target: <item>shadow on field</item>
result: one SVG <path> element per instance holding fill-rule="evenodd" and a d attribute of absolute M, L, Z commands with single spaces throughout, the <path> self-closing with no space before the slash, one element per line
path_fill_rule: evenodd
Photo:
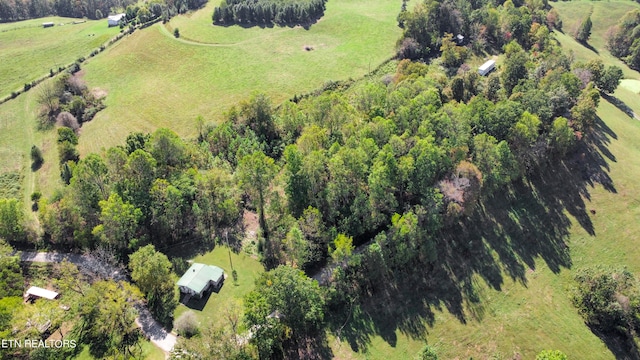
<path fill-rule="evenodd" d="M 340 314 L 328 320 L 335 337 L 348 342 L 353 351 L 366 351 L 373 336 L 380 336 L 392 347 L 396 347 L 398 331 L 416 340 L 423 339 L 435 322 L 435 312 L 446 310 L 463 323 L 482 320 L 485 312 L 480 282 L 484 281 L 494 290 L 501 290 L 507 276 L 527 287 L 527 274 L 536 270 L 536 260 L 542 259 L 555 274 L 566 268 L 571 268 L 572 262 L 567 242 L 573 217 L 588 234 L 595 236 L 596 232 L 590 216 L 598 216 L 597 209 L 589 208 L 590 190 L 598 184 L 614 194 L 616 189 L 610 176 L 607 161 L 616 161 L 615 156 L 608 149 L 611 140 L 618 137 L 602 120 L 597 119 L 594 132 L 585 137 L 579 145 L 562 159 L 551 159 L 533 174 L 483 200 L 472 215 L 445 229 L 437 237 L 438 260 L 433 264 L 425 264 L 418 261 L 409 264 L 404 270 L 382 276 L 383 281 L 365 287 L 363 296 L 348 309 L 339 309 Z"/>
<path fill-rule="evenodd" d="M 601 92 L 601 97 L 616 107 L 621 111 L 631 118 L 634 118 L 635 116 L 634 112 L 626 103 L 614 96 Z"/>
<path fill-rule="evenodd" d="M 595 328 L 591 328 L 591 331 L 603 341 L 615 357 L 617 360 L 636 360 L 640 359 L 640 350 L 638 346 L 631 335 L 618 333 L 605 333 Z"/>
<path fill-rule="evenodd" d="M 231 249 L 235 254 L 239 253 L 242 247 L 242 239 L 244 232 L 244 225 L 240 222 L 236 226 L 219 230 L 215 232 L 210 240 L 197 238 L 168 246 L 158 246 L 157 249 L 166 254 L 171 258 L 181 258 L 185 260 L 189 260 L 199 255 L 205 254 L 213 250 L 218 245 L 229 245 Z"/>

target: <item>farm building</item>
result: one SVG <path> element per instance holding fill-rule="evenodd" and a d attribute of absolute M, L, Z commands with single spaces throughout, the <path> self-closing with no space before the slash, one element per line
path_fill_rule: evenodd
<path fill-rule="evenodd" d="M 53 291 L 45 289 L 39 287 L 31 286 L 24 295 L 25 301 L 32 301 L 37 299 L 42 298 L 53 300 L 57 298 L 59 294 Z"/>
<path fill-rule="evenodd" d="M 119 14 L 117 14 L 108 16 L 108 26 L 110 27 L 114 26 L 118 26 L 120 21 L 124 18 L 125 14 L 123 13 Z"/>
<path fill-rule="evenodd" d="M 219 289 L 224 280 L 224 271 L 220 268 L 216 266 L 197 263 L 193 263 L 189 269 L 185 273 L 178 281 L 177 284 L 181 292 L 191 296 L 201 298 L 204 292 L 211 288 L 215 289 Z"/>
<path fill-rule="evenodd" d="M 54 25 L 54 23 L 52 22 L 44 22 L 43 24 L 42 22 L 43 28 L 53 27 Z"/>
<path fill-rule="evenodd" d="M 493 70 L 495 69 L 496 62 L 493 60 L 489 60 L 486 62 L 478 68 L 478 73 L 483 76 L 485 76 Z"/>

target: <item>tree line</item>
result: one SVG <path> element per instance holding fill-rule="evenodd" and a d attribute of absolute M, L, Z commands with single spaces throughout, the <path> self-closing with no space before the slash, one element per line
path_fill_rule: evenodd
<path fill-rule="evenodd" d="M 130 0 L 108 0 L 102 1 L 84 0 L 80 1 L 64 0 L 27 0 L 23 1 L 13 0 L 1 0 L 0 5 L 0 22 L 16 21 L 53 15 L 77 18 L 100 19 L 105 18 L 110 14 L 118 12 L 126 12 L 126 22 L 144 23 L 160 17 L 167 20 L 175 15 L 200 8 L 207 2 L 203 0 L 154 0 L 140 4 Z"/>
<path fill-rule="evenodd" d="M 636 70 L 640 70 L 640 38 L 637 36 L 640 31 L 640 10 L 635 9 L 625 14 L 620 20 L 617 25 L 612 26 L 607 32 L 607 48 L 613 55 L 621 59 L 630 67 Z"/>
<path fill-rule="evenodd" d="M 16 21 L 47 16 L 55 15 L 67 17 L 98 19 L 108 16 L 113 9 L 124 8 L 135 2 L 128 0 L 115 0 L 97 1 L 85 0 L 81 1 L 61 0 L 27 0 L 23 1 L 11 0 L 2 0 L 0 3 L 0 22 Z"/>
<path fill-rule="evenodd" d="M 324 13 L 326 0 L 283 1 L 259 0 L 223 0 L 218 7 L 215 8 L 212 18 L 214 24 L 220 25 L 243 24 L 251 24 L 266 25 L 275 24 L 283 26 L 287 25 L 308 24 L 313 22 L 322 17 Z"/>

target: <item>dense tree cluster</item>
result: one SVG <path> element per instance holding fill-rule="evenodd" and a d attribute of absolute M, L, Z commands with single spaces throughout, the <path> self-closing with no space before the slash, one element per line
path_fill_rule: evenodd
<path fill-rule="evenodd" d="M 622 17 L 617 25 L 610 28 L 607 33 L 607 47 L 612 54 L 622 60 L 633 69 L 640 70 L 640 38 L 638 34 L 640 31 L 640 10 L 635 9 L 629 12 Z"/>
<path fill-rule="evenodd" d="M 587 268 L 579 271 L 575 277 L 576 283 L 572 296 L 572 301 L 587 324 L 598 330 L 608 333 L 616 333 L 632 337 L 640 330 L 640 296 L 638 280 L 627 269 L 617 270 L 601 268 Z"/>
<path fill-rule="evenodd" d="M 106 246 L 122 256 L 132 252 L 149 242 L 160 248 L 191 239 L 211 241 L 220 227 L 234 225 L 240 216 L 239 197 L 234 185 L 231 171 L 220 162 L 216 163 L 203 149 L 183 141 L 174 133 L 166 129 L 161 129 L 150 135 L 134 133 L 127 138 L 126 146 L 111 148 L 103 156 L 92 154 L 72 165 L 69 185 L 50 200 L 42 199 L 40 205 L 40 216 L 47 241 L 60 246 L 76 248 Z"/>
<path fill-rule="evenodd" d="M 212 18 L 214 24 L 222 24 L 226 25 L 235 24 L 251 24 L 264 25 L 275 24 L 283 26 L 287 25 L 308 24 L 313 22 L 322 17 L 324 13 L 326 0 L 291 0 L 287 1 L 259 0 L 223 0 L 219 6 L 215 8 Z"/>
<path fill-rule="evenodd" d="M 55 123 L 60 126 L 70 128 L 75 131 L 85 122 L 92 120 L 97 113 L 104 108 L 103 99 L 96 97 L 81 78 L 68 72 L 66 72 L 53 81 L 49 81 L 44 83 L 39 87 L 37 95 L 37 100 L 40 106 L 39 123 L 41 127 L 45 128 Z M 75 71 L 79 70 L 79 66 L 74 67 Z"/>
<path fill-rule="evenodd" d="M 261 359 L 278 358 L 296 358 L 297 356 L 285 356 L 287 349 L 296 349 L 304 347 L 305 341 L 320 336 L 323 329 L 324 311 L 324 298 L 321 290 L 317 282 L 309 278 L 301 271 L 288 266 L 281 266 L 273 270 L 265 273 L 257 280 L 255 289 L 245 297 L 245 320 L 247 327 L 254 329 L 251 341 L 256 344 Z"/>
<path fill-rule="evenodd" d="M 124 8 L 134 2 L 129 0 L 83 1 L 59 0 L 28 0 L 24 1 L 14 0 L 4 0 L 0 2 L 0 21 L 15 21 L 54 15 L 68 17 L 97 19 L 108 16 L 112 8 Z"/>
<path fill-rule="evenodd" d="M 126 9 L 126 22 L 144 23 L 160 17 L 167 19 L 177 14 L 200 8 L 205 4 L 206 0 L 153 0 L 138 4 L 134 1 L 128 0 L 111 0 L 99 1 L 83 0 L 79 1 L 71 0 L 1 0 L 0 5 L 0 22 L 16 21 L 53 15 L 78 18 L 100 19 L 106 17 L 110 14 Z"/>
<path fill-rule="evenodd" d="M 465 41 L 469 41 L 474 51 L 481 51 L 497 49 L 513 40 L 517 41 L 525 49 L 544 46 L 539 40 L 548 34 L 548 28 L 562 27 L 556 13 L 547 13 L 548 5 L 546 1 L 480 1 L 462 2 L 450 0 L 441 1 L 433 0 L 424 0 L 416 5 L 411 12 L 404 7 L 399 16 L 400 26 L 404 28 L 403 36 L 398 42 L 398 55 L 402 58 L 420 58 L 432 56 L 445 43 L 442 38 L 447 33 L 455 35 L 460 34 L 465 37 Z M 544 23 L 548 26 L 539 26 Z"/>

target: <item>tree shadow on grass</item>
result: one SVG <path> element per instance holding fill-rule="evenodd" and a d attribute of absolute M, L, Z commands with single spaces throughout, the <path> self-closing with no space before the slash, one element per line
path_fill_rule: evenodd
<path fill-rule="evenodd" d="M 417 340 L 423 339 L 435 322 L 435 312 L 446 310 L 464 324 L 470 321 L 481 321 L 485 312 L 478 282 L 482 281 L 495 290 L 502 290 L 505 275 L 527 287 L 527 273 L 536 270 L 536 260 L 543 260 L 555 274 L 572 266 L 568 242 L 573 217 L 590 236 L 597 234 L 591 219 L 597 209 L 589 208 L 590 190 L 598 184 L 614 194 L 616 190 L 609 173 L 608 161 L 616 161 L 615 156 L 607 149 L 612 139 L 616 139 L 617 135 L 598 118 L 594 132 L 588 136 L 569 154 L 562 159 L 551 159 L 534 173 L 504 189 L 499 190 L 479 204 L 472 215 L 446 228 L 436 236 L 438 260 L 432 265 L 417 260 L 392 274 L 386 274 L 378 284 L 368 285 L 359 300 L 331 315 L 329 328 L 338 339 L 347 341 L 354 352 L 365 352 L 374 336 L 379 336 L 393 348 L 397 342 L 397 331 Z"/>
<path fill-rule="evenodd" d="M 634 118 L 634 111 L 623 101 L 612 95 L 607 94 L 603 92 L 600 92 L 602 98 L 603 98 L 610 103 L 616 107 L 621 111 L 631 118 Z"/>
<path fill-rule="evenodd" d="M 640 360 L 640 350 L 637 344 L 634 340 L 633 337 L 627 334 L 623 334 L 612 332 L 606 333 L 590 326 L 591 331 L 603 341 L 607 347 L 615 357 L 617 360 Z"/>

